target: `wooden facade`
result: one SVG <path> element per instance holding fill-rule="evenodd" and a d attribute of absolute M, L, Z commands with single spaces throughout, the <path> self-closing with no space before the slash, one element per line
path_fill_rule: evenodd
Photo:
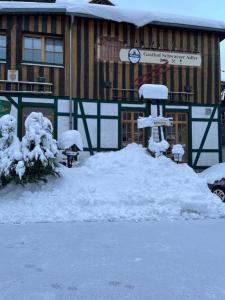
<path fill-rule="evenodd" d="M 177 93 L 180 92 L 191 91 L 194 95 L 189 97 L 188 101 L 201 104 L 218 103 L 220 96 L 220 56 L 219 43 L 220 39 L 218 35 L 214 33 L 192 31 L 146 26 L 142 28 L 138 28 L 133 25 L 123 23 L 121 24 L 109 21 L 98 21 L 83 19 L 76 19 L 74 24 L 73 35 L 75 36 L 73 48 L 74 58 L 74 66 L 73 70 L 74 86 L 73 94 L 75 97 L 88 99 L 111 99 L 120 97 L 119 92 L 122 90 L 128 90 L 126 97 L 129 101 L 137 96 L 138 84 L 140 83 L 139 78 L 143 78 L 143 83 L 154 83 L 168 85 L 169 91 Z M 119 40 L 121 47 L 134 48 L 157 49 L 184 52 L 200 53 L 202 58 L 202 67 L 170 66 L 159 72 L 159 65 L 145 64 L 140 63 L 135 65 L 128 62 L 120 62 L 119 58 L 115 61 L 98 61 L 96 51 L 102 37 Z M 147 80 L 149 72 L 155 74 L 150 82 Z M 175 101 L 183 101 L 188 100 L 183 97 L 177 98 L 177 95 Z M 106 85 L 108 81 L 111 83 L 110 87 Z"/>
<path fill-rule="evenodd" d="M 0 31 L 3 35 L 5 32 L 7 39 L 7 54 L 5 62 L 0 62 L 0 80 L 7 80 L 7 70 L 19 70 L 19 80 L 22 81 L 36 82 L 39 77 L 45 77 L 46 81 L 54 84 L 54 96 L 62 95 L 60 96 L 68 95 L 68 73 L 67 69 L 68 63 L 67 58 L 69 55 L 69 49 L 66 40 L 68 40 L 69 30 L 69 18 L 63 15 L 34 15 L 0 15 Z M 39 63 L 29 63 L 23 62 L 23 36 L 26 34 L 30 34 L 36 36 L 58 37 L 63 39 L 64 43 L 64 57 L 65 61 L 63 66 L 51 66 L 53 67 L 46 66 Z"/>
<path fill-rule="evenodd" d="M 137 90 L 140 82 L 163 84 L 167 85 L 171 93 L 171 100 L 182 102 L 188 102 L 202 104 L 215 104 L 220 102 L 220 53 L 219 46 L 220 38 L 217 33 L 202 31 L 184 30 L 176 28 L 172 29 L 148 26 L 138 28 L 130 24 L 75 17 L 72 30 L 73 75 L 72 80 L 73 91 L 72 96 L 79 99 L 103 99 L 108 100 L 117 99 L 138 100 Z M 44 77 L 46 81 L 54 84 L 54 96 L 69 96 L 69 35 L 70 17 L 63 15 L 0 15 L 0 31 L 7 35 L 7 61 L 0 63 L 0 79 L 5 80 L 7 76 L 7 70 L 19 70 L 19 81 L 36 81 L 40 77 Z M 161 65 L 139 63 L 134 65 L 128 62 L 121 62 L 119 58 L 119 48 L 133 48 L 131 47 L 158 50 L 164 50 L 195 53 L 200 53 L 202 58 L 202 67 L 173 66 L 168 64 L 164 69 Z M 29 63 L 23 62 L 23 45 L 22 41 L 24 34 L 58 37 L 63 39 L 64 51 L 64 64 L 60 66 L 51 66 L 38 63 Z M 102 59 L 98 57 L 98 50 L 102 48 L 110 51 L 109 46 L 116 53 L 111 60 Z M 103 41 L 108 41 L 108 49 L 104 48 Z M 188 97 L 180 93 L 191 92 Z M 149 81 L 149 73 L 153 75 Z"/>

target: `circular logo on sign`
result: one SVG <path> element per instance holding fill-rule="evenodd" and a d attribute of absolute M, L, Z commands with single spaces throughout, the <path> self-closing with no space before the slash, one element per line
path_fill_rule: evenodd
<path fill-rule="evenodd" d="M 137 49 L 135 48 L 133 48 L 129 50 L 128 55 L 129 61 L 134 64 L 138 63 L 140 61 L 141 57 L 140 51 Z"/>

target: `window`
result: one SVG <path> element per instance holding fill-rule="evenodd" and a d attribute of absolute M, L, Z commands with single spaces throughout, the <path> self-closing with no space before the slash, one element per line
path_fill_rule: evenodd
<path fill-rule="evenodd" d="M 27 61 L 28 62 L 36 62 L 54 64 L 63 64 L 63 43 L 61 39 L 52 38 L 40 37 L 25 36 L 24 39 L 24 45 L 23 60 Z"/>
<path fill-rule="evenodd" d="M 144 129 L 138 129 L 137 124 L 137 120 L 139 116 L 140 116 L 144 117 L 144 112 L 140 111 L 123 111 L 122 114 L 122 146 L 124 147 L 130 143 L 136 143 L 144 145 L 145 141 L 145 133 Z"/>
<path fill-rule="evenodd" d="M 62 41 L 57 39 L 46 39 L 45 48 L 45 56 L 46 62 L 50 63 L 59 64 L 63 64 L 63 50 Z"/>
<path fill-rule="evenodd" d="M 4 35 L 0 35 L 0 60 L 6 60 L 6 36 Z"/>
<path fill-rule="evenodd" d="M 173 119 L 173 127 L 166 127 L 166 139 L 169 143 L 171 147 L 168 150 L 168 156 L 171 156 L 171 153 L 172 145 L 179 144 L 180 144 L 184 147 L 185 153 L 185 154 L 182 161 L 187 162 L 188 158 L 188 113 L 174 112 L 167 112 L 165 116 L 168 117 L 172 117 Z"/>
<path fill-rule="evenodd" d="M 41 62 L 42 58 L 42 57 L 41 38 L 27 37 L 25 37 L 24 42 L 24 60 L 29 61 Z"/>

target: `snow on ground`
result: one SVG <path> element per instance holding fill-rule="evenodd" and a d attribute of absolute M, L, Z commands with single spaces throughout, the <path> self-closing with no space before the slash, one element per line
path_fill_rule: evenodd
<path fill-rule="evenodd" d="M 207 169 L 200 173 L 199 174 L 200 177 L 205 180 L 209 183 L 213 183 L 217 180 L 219 180 L 223 178 L 225 178 L 225 163 L 219 163 Z"/>
<path fill-rule="evenodd" d="M 185 164 L 178 165 L 165 157 L 153 158 L 140 146 L 133 144 L 120 151 L 107 153 L 100 153 L 88 159 L 84 165 L 72 169 L 62 168 L 63 177 L 59 179 L 50 179 L 48 184 L 32 185 L 24 187 L 11 185 L 0 191 L 0 223 L 7 223 L 40 222 L 98 220 L 153 220 L 203 218 L 214 218 L 225 217 L 225 206 L 218 198 L 209 191 L 205 180 L 200 178 L 192 169 Z"/>
<path fill-rule="evenodd" d="M 0 247 L 1 257 L 0 280 L 0 300 L 63 300 L 168 300 L 225 300 L 225 272 L 224 263 L 225 257 L 224 220 L 196 221 L 188 221 L 162 222 L 109 222 L 49 224 L 0 225 Z"/>

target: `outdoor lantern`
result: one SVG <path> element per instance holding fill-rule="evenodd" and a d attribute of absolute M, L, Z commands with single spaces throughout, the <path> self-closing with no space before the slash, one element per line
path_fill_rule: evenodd
<path fill-rule="evenodd" d="M 65 150 L 64 153 L 66 155 L 67 159 L 67 166 L 68 168 L 72 168 L 73 164 L 73 161 L 77 159 L 78 153 L 78 152 L 67 150 Z"/>
<path fill-rule="evenodd" d="M 182 162 L 184 153 L 184 149 L 182 145 L 181 144 L 177 144 L 173 146 L 172 150 L 173 160 L 177 163 L 178 163 Z"/>

